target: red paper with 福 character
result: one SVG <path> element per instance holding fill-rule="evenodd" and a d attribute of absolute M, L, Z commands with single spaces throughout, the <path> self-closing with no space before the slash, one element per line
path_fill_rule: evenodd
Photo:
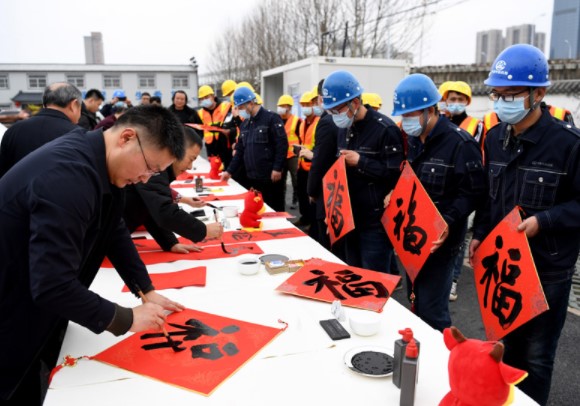
<path fill-rule="evenodd" d="M 161 331 L 152 331 L 134 334 L 95 356 L 94 359 L 170 384 L 200 393 L 207 396 L 237 371 L 259 351 L 284 330 L 189 309 L 167 316 L 166 327 L 167 331 L 178 346 L 186 349 L 175 353 Z"/>
<path fill-rule="evenodd" d="M 327 172 L 323 178 L 323 194 L 327 225 L 331 245 L 355 228 L 351 205 L 347 179 L 345 157 L 341 156 Z"/>
<path fill-rule="evenodd" d="M 386 302 L 391 295 L 400 279 L 400 276 L 388 274 L 326 261 L 319 259 L 306 260 L 306 264 L 279 286 L 276 290 L 286 293 L 322 301 L 329 302 L 340 300 L 343 305 L 381 312 Z"/>
<path fill-rule="evenodd" d="M 447 225 L 408 162 L 405 162 L 405 166 L 395 187 L 392 192 L 389 203 L 382 217 L 381 221 L 394 248 L 405 270 L 413 283 L 430 254 L 432 243 L 441 237 Z"/>
<path fill-rule="evenodd" d="M 507 334 L 548 309 L 548 307 L 525 233 L 517 230 L 517 226 L 522 222 L 517 206 L 501 221 L 479 246 L 475 252 L 473 258 L 475 283 L 483 322 L 488 340 L 499 340 Z"/>

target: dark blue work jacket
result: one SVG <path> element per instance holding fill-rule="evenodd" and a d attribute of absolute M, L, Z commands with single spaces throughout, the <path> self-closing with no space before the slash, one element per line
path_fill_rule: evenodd
<path fill-rule="evenodd" d="M 523 209 L 523 218 L 536 215 L 540 230 L 537 235 L 528 240 L 541 281 L 557 281 L 571 277 L 578 256 L 580 244 L 580 130 L 565 122 L 553 118 L 547 110 L 542 110 L 541 118 L 531 127 L 516 137 L 512 136 L 507 123 L 500 123 L 489 132 L 484 145 L 485 167 L 489 183 L 489 195 L 488 200 L 474 229 L 474 238 L 481 240 L 517 205 Z"/>
<path fill-rule="evenodd" d="M 283 122 L 279 115 L 272 112 L 261 107 L 256 115 L 243 122 L 240 128 L 240 134 L 237 141 L 235 149 L 235 154 L 227 170 L 228 173 L 235 174 L 242 164 L 245 166 L 247 177 L 250 179 L 258 179 L 263 180 L 270 179 L 272 170 L 282 172 L 285 163 L 288 147 L 288 142 Z"/>
<path fill-rule="evenodd" d="M 356 167 L 347 166 L 347 174 L 349 191 L 355 226 L 358 230 L 379 225 L 381 217 L 384 211 L 384 198 L 395 186 L 400 174 L 400 167 L 404 157 L 403 141 L 401 132 L 394 122 L 384 115 L 369 108 L 365 116 L 362 120 L 354 122 L 350 128 L 338 130 L 337 154 L 344 149 L 355 151 L 361 156 Z"/>
<path fill-rule="evenodd" d="M 467 218 L 481 200 L 485 192 L 484 174 L 479 146 L 472 136 L 452 123 L 446 117 L 439 117 L 435 126 L 427 137 L 423 145 L 418 137 L 408 137 L 408 160 L 419 179 L 437 208 L 449 226 L 449 234 L 443 245 L 436 251 L 436 255 L 454 255 L 458 250 L 463 238 L 463 231 L 466 226 Z"/>

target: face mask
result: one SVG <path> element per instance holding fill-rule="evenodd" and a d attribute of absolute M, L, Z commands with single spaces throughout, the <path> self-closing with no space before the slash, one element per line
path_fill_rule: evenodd
<path fill-rule="evenodd" d="M 285 115 L 287 113 L 287 109 L 282 107 L 277 107 L 277 113 L 280 115 Z"/>
<path fill-rule="evenodd" d="M 320 117 L 323 113 L 323 109 L 319 106 L 314 106 L 313 109 L 313 111 L 315 115 Z"/>
<path fill-rule="evenodd" d="M 302 111 L 305 116 L 309 116 L 312 115 L 312 111 L 313 111 L 312 107 L 302 107 Z"/>
<path fill-rule="evenodd" d="M 423 128 L 420 121 L 420 115 L 415 117 L 402 117 L 402 127 L 404 132 L 408 135 L 413 137 L 417 137 L 421 135 L 423 131 Z"/>
<path fill-rule="evenodd" d="M 530 110 L 525 108 L 525 101 L 526 97 L 516 99 L 512 102 L 506 102 L 501 98 L 497 101 L 494 102 L 494 110 L 497 114 L 500 120 L 509 124 L 516 124 L 523 120 L 526 117 Z"/>
<path fill-rule="evenodd" d="M 353 118 L 349 118 L 347 114 L 348 110 L 343 113 L 337 114 L 333 114 L 332 117 L 334 124 L 339 128 L 348 128 L 352 125 L 353 121 Z"/>
<path fill-rule="evenodd" d="M 204 108 L 208 108 L 212 106 L 213 102 L 211 99 L 203 99 L 200 104 Z"/>
<path fill-rule="evenodd" d="M 439 102 L 438 105 L 438 110 L 443 113 L 447 110 L 447 106 L 446 102 Z"/>
<path fill-rule="evenodd" d="M 462 114 L 465 110 L 466 108 L 466 104 L 458 103 L 450 103 L 452 104 L 447 104 L 446 108 L 448 112 L 452 115 L 458 115 Z"/>
<path fill-rule="evenodd" d="M 245 109 L 241 109 L 240 111 L 239 109 L 239 115 L 245 120 L 247 120 L 251 118 L 251 114 L 246 110 Z"/>

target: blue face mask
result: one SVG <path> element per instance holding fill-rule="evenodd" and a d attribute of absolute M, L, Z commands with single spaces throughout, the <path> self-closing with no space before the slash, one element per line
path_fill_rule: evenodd
<path fill-rule="evenodd" d="M 309 116 L 311 115 L 313 110 L 312 107 L 302 107 L 302 111 L 305 116 Z"/>
<path fill-rule="evenodd" d="M 510 102 L 506 102 L 501 98 L 494 102 L 494 110 L 497 114 L 500 120 L 509 124 L 516 124 L 523 120 L 526 117 L 530 110 L 525 108 L 525 101 L 526 97 L 514 99 L 514 101 Z"/>
<path fill-rule="evenodd" d="M 459 115 L 465 112 L 466 106 L 465 104 L 459 103 L 451 103 L 446 105 L 446 110 L 452 115 Z"/>
<path fill-rule="evenodd" d="M 208 108 L 212 106 L 213 102 L 211 99 L 203 99 L 200 104 L 203 108 Z"/>
<path fill-rule="evenodd" d="M 420 121 L 420 115 L 415 117 L 402 117 L 402 128 L 404 132 L 408 135 L 413 137 L 417 137 L 421 135 L 423 131 L 423 128 Z"/>
<path fill-rule="evenodd" d="M 320 117 L 323 113 L 323 109 L 319 106 L 314 106 L 313 109 L 313 111 L 315 115 Z"/>
<path fill-rule="evenodd" d="M 339 128 L 348 128 L 352 125 L 353 121 L 353 118 L 348 117 L 348 111 L 344 111 L 346 112 L 338 114 L 333 114 L 332 117 L 334 124 Z"/>
<path fill-rule="evenodd" d="M 239 115 L 245 120 L 247 120 L 251 118 L 251 114 L 244 109 L 240 109 L 242 110 L 239 110 Z"/>

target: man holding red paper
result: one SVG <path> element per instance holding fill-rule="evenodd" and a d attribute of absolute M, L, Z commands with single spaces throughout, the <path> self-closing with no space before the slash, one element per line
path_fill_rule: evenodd
<path fill-rule="evenodd" d="M 408 160 L 424 188 L 448 225 L 441 238 L 433 243 L 430 256 L 422 267 L 413 284 L 407 279 L 407 286 L 411 299 L 414 295 L 415 313 L 430 326 L 441 331 L 445 328 L 451 326 L 448 304 L 452 281 L 452 271 L 454 262 L 462 242 L 468 216 L 474 210 L 484 191 L 484 177 L 479 146 L 472 136 L 439 114 L 437 106 L 441 96 L 432 80 L 423 74 L 413 74 L 400 81 L 395 90 L 393 116 L 402 116 L 402 129 L 408 140 Z"/>
<path fill-rule="evenodd" d="M 494 62 L 489 77 L 484 83 L 492 88 L 490 96 L 501 122 L 490 130 L 484 142 L 485 167 L 489 182 L 489 191 L 486 204 L 476 217 L 470 251 L 470 257 L 491 230 L 516 206 L 522 207 L 523 219 L 517 230 L 526 233 L 534 262 L 550 309 L 504 336 L 505 351 L 504 360 L 507 364 L 527 371 L 530 375 L 518 387 L 541 405 L 546 404 L 549 395 L 554 359 L 560 334 L 566 318 L 569 293 L 580 246 L 580 131 L 569 123 L 553 118 L 547 109 L 540 107 L 550 82 L 548 61 L 540 50 L 530 45 L 518 44 L 505 49 Z"/>

